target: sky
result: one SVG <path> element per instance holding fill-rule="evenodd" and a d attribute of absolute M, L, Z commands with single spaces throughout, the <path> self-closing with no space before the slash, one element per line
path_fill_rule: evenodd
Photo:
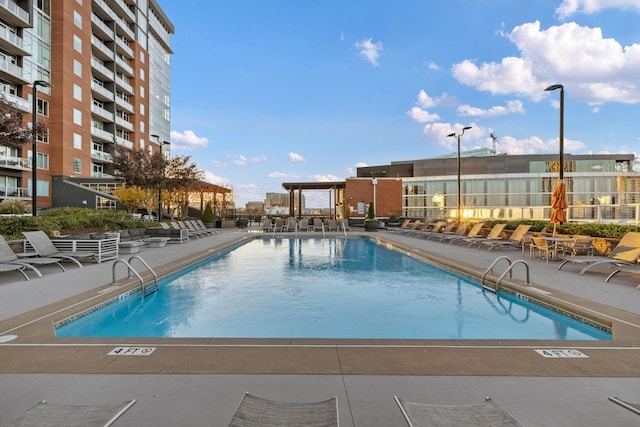
<path fill-rule="evenodd" d="M 340 181 L 356 175 L 357 167 L 383 165 L 396 161 L 422 159 L 457 152 L 457 140 L 446 136 L 471 125 L 461 138 L 461 151 L 485 147 L 509 154 L 559 153 L 559 91 L 543 90 L 554 83 L 564 85 L 564 153 L 573 154 L 638 153 L 640 139 L 640 81 L 640 0 L 316 0 L 157 0 L 175 27 L 171 42 L 171 155 L 188 156 L 204 171 L 207 182 L 234 188 L 237 208 L 251 201 L 263 201 L 267 192 L 285 193 L 282 182 Z M 305 193 L 306 207 L 326 207 L 326 192 Z"/>

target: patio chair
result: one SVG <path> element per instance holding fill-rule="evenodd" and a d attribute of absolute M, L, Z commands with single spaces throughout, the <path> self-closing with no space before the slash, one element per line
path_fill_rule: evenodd
<path fill-rule="evenodd" d="M 43 401 L 25 411 L 17 417 L 11 420 L 9 426 L 22 426 L 26 427 L 39 426 L 79 426 L 94 427 L 111 426 L 130 408 L 136 403 L 135 399 L 130 401 L 114 404 L 80 405 L 76 405 L 54 404 Z"/>
<path fill-rule="evenodd" d="M 437 227 L 437 224 L 433 226 L 429 232 L 429 230 L 425 232 L 419 234 L 419 237 L 429 240 L 436 238 L 438 238 L 445 233 L 452 233 L 457 224 L 456 222 L 452 222 L 441 228 Z"/>
<path fill-rule="evenodd" d="M 293 232 L 297 231 L 297 222 L 295 217 L 288 217 L 286 221 L 283 225 L 281 231 L 286 232 Z"/>
<path fill-rule="evenodd" d="M 327 223 L 327 231 L 332 232 L 337 232 L 338 230 L 338 226 L 337 221 L 333 219 L 329 219 Z"/>
<path fill-rule="evenodd" d="M 312 227 L 314 232 L 317 231 L 325 232 L 324 224 L 323 220 L 320 218 L 314 218 L 313 221 Z"/>
<path fill-rule="evenodd" d="M 593 256 L 594 254 L 593 238 L 591 236 L 581 235 L 575 235 L 573 242 L 569 242 L 564 244 L 564 249 L 565 253 L 571 256 L 586 255 Z"/>
<path fill-rule="evenodd" d="M 546 240 L 544 236 L 531 236 L 531 242 L 529 247 L 530 251 L 530 256 L 534 258 L 537 252 L 541 259 L 545 259 L 548 264 L 549 259 L 556 259 L 561 251 L 561 249 L 556 246 L 551 244 Z"/>
<path fill-rule="evenodd" d="M 409 402 L 394 396 L 396 402 L 409 427 L 426 426 L 481 426 L 504 427 L 515 427 L 522 425 L 500 406 L 491 399 L 487 397 L 484 402 L 479 404 L 447 405 L 437 405 Z"/>
<path fill-rule="evenodd" d="M 616 397 L 610 396 L 608 399 L 613 402 L 630 411 L 636 413 L 634 414 L 640 415 L 640 404 L 638 403 L 631 403 Z"/>
<path fill-rule="evenodd" d="M 300 231 L 309 231 L 310 226 L 309 225 L 309 219 L 307 218 L 302 218 L 299 223 L 298 228 Z"/>
<path fill-rule="evenodd" d="M 468 223 L 463 223 L 458 225 L 455 231 L 451 231 L 440 233 L 440 235 L 437 235 L 433 237 L 434 240 L 443 241 L 450 237 L 461 237 L 465 235 L 469 227 Z"/>
<path fill-rule="evenodd" d="M 351 229 L 349 225 L 349 220 L 345 218 L 340 218 L 342 219 L 338 219 L 338 231 L 341 231 L 346 232 L 351 230 Z"/>
<path fill-rule="evenodd" d="M 443 240 L 448 242 L 450 244 L 454 242 L 458 242 L 459 243 L 464 241 L 464 239 L 475 238 L 479 236 L 481 232 L 482 228 L 484 224 L 481 222 L 475 224 L 470 228 L 466 234 L 460 234 L 447 235 Z"/>
<path fill-rule="evenodd" d="M 0 264 L 12 264 L 28 268 L 35 272 L 38 277 L 42 277 L 41 272 L 34 266 L 39 265 L 45 265 L 56 264 L 63 272 L 65 269 L 60 262 L 60 259 L 39 257 L 23 258 L 19 258 L 2 235 L 0 238 Z"/>
<path fill-rule="evenodd" d="M 274 401 L 261 398 L 245 393 L 234 413 L 228 427 L 271 427 L 292 426 L 335 427 L 339 426 L 338 415 L 337 397 L 325 401 L 308 403 L 295 403 Z"/>
<path fill-rule="evenodd" d="M 502 239 L 502 235 L 503 231 L 506 226 L 506 223 L 499 223 L 494 225 L 487 235 L 486 237 L 472 237 L 463 239 L 464 242 L 469 244 L 466 246 L 470 247 L 475 245 L 480 244 L 485 241 L 493 241 L 497 240 Z"/>
<path fill-rule="evenodd" d="M 82 268 L 83 266 L 80 261 L 83 260 L 95 259 L 96 255 L 95 253 L 87 251 L 65 251 L 63 252 L 58 250 L 45 232 L 41 231 L 32 231 L 28 232 L 23 232 L 23 234 L 38 255 L 38 256 L 46 258 L 57 258 L 75 263 L 78 267 Z"/>
<path fill-rule="evenodd" d="M 566 257 L 557 269 L 560 270 L 565 264 L 570 263 L 586 264 L 586 266 L 580 270 L 579 274 L 583 274 L 594 267 L 604 265 L 615 266 L 636 265 L 640 256 L 640 232 L 627 232 L 608 256 L 602 256 L 580 255 Z"/>
<path fill-rule="evenodd" d="M 522 242 L 526 233 L 528 232 L 531 226 L 526 224 L 522 224 L 518 225 L 511 235 L 507 239 L 493 240 L 486 240 L 480 243 L 486 246 L 489 246 L 489 251 L 494 249 L 507 247 L 507 248 L 511 247 L 522 248 Z"/>

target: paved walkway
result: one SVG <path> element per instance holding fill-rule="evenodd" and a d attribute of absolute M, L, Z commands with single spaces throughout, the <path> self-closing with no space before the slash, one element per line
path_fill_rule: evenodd
<path fill-rule="evenodd" d="M 45 277 L 27 282 L 9 274 L 0 274 L 0 337 L 16 333 L 17 339 L 0 345 L 0 425 L 41 400 L 60 403 L 83 404 L 138 399 L 138 403 L 115 425 L 148 426 L 225 426 L 245 390 L 274 400 L 311 401 L 338 396 L 341 426 L 405 426 L 393 399 L 394 394 L 413 401 L 447 404 L 474 403 L 489 395 L 525 426 L 570 426 L 585 425 L 639 426 L 640 417 L 606 400 L 610 394 L 640 403 L 640 290 L 635 289 L 640 276 L 619 275 L 607 284 L 602 273 L 578 275 L 575 267 L 568 266 L 557 272 L 557 263 L 527 259 L 532 285 L 523 285 L 524 269 L 516 269 L 512 286 L 546 293 L 547 297 L 614 323 L 614 341 L 602 343 L 568 342 L 426 341 L 415 342 L 268 340 L 66 340 L 52 338 L 51 318 L 56 311 L 115 290 L 111 288 L 112 262 L 57 272 L 54 268 L 44 267 Z M 519 250 L 492 251 L 471 249 L 380 231 L 370 235 L 445 264 L 453 262 L 470 271 L 481 271 L 500 255 L 521 259 Z M 139 254 L 156 270 L 162 273 L 181 263 L 215 251 L 250 234 L 243 231 L 227 230 L 213 237 L 158 249 L 146 248 Z M 105 354 L 117 344 L 135 344 L 158 346 L 152 357 L 113 357 Z M 578 349 L 589 359 L 543 358 L 533 350 L 541 348 Z M 124 269 L 116 268 L 119 291 L 127 286 Z"/>

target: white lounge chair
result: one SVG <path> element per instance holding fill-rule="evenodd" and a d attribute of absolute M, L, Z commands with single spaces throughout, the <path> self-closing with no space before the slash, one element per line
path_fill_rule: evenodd
<path fill-rule="evenodd" d="M 45 232 L 41 231 L 31 231 L 29 232 L 23 232 L 23 234 L 37 254 L 41 257 L 50 258 L 57 258 L 73 262 L 81 268 L 83 267 L 80 260 L 96 259 L 96 254 L 88 251 L 67 251 L 63 252 L 58 250 Z"/>
<path fill-rule="evenodd" d="M 586 266 L 580 270 L 580 275 L 595 267 L 603 265 L 616 266 L 632 266 L 637 264 L 640 257 L 640 232 L 630 232 L 625 234 L 620 241 L 608 256 L 597 256 L 585 255 L 569 256 L 559 265 L 558 270 L 568 263 L 586 264 Z"/>
<path fill-rule="evenodd" d="M 230 421 L 229 427 L 272 427 L 293 426 L 338 427 L 338 414 L 337 397 L 325 401 L 308 403 L 301 403 L 281 402 L 264 399 L 245 393 Z"/>
<path fill-rule="evenodd" d="M 31 258 L 19 258 L 15 252 L 11 248 L 3 236 L 0 236 L 0 265 L 5 264 L 11 264 L 28 268 L 36 273 L 37 277 L 42 277 L 41 272 L 34 266 L 39 265 L 47 265 L 54 264 L 61 268 L 63 272 L 65 269 L 60 262 L 60 258 L 29 257 Z M 13 269 L 7 269 L 8 271 Z"/>
<path fill-rule="evenodd" d="M 135 399 L 130 401 L 114 404 L 79 405 L 54 404 L 43 401 L 25 411 L 17 417 L 10 421 L 7 425 L 20 427 L 21 426 L 29 427 L 36 426 L 73 426 L 96 427 L 111 426 L 130 408 L 136 403 Z"/>
<path fill-rule="evenodd" d="M 500 406 L 488 397 L 484 402 L 479 404 L 447 405 L 436 405 L 410 402 L 393 396 L 409 427 L 428 426 L 481 426 L 504 427 L 517 427 L 522 425 Z"/>

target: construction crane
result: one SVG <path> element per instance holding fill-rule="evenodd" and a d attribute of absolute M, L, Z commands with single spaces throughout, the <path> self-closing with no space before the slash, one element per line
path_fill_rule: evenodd
<path fill-rule="evenodd" d="M 497 148 L 496 148 L 499 141 L 497 137 L 493 131 L 492 133 L 491 131 L 490 136 L 492 140 L 492 148 L 494 152 L 494 154 L 497 154 Z"/>

